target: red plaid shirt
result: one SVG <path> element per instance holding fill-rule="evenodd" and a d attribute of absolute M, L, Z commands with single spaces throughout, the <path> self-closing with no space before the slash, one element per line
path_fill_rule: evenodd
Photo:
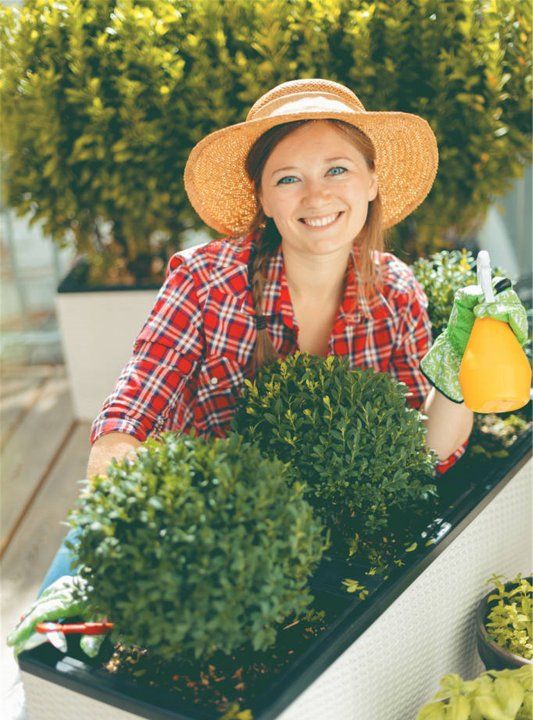
<path fill-rule="evenodd" d="M 237 397 L 245 378 L 252 378 L 249 367 L 256 335 L 253 305 L 248 280 L 248 267 L 252 238 L 250 234 L 237 239 L 219 239 L 176 253 L 169 261 L 165 281 L 158 294 L 154 307 L 134 343 L 132 356 L 121 372 L 114 390 L 104 403 L 92 426 L 89 442 L 94 443 L 101 435 L 116 431 L 131 434 L 142 442 L 150 434 L 170 430 L 188 431 L 194 427 L 198 433 L 223 437 L 227 433 Z M 427 298 L 410 267 L 390 253 L 378 253 L 384 280 L 383 292 L 369 302 L 363 296 L 357 297 L 357 270 L 350 261 L 347 268 L 344 297 L 330 335 L 328 354 L 348 356 L 351 368 L 369 368 L 390 374 L 409 387 L 408 405 L 418 409 L 432 387 L 419 368 L 419 363 L 431 345 L 431 327 L 427 309 Z M 269 260 L 264 295 L 264 309 L 269 335 L 282 358 L 298 349 L 298 331 L 285 274 L 282 252 L 281 247 Z M 437 471 L 442 474 L 464 455 L 467 441 L 447 459 L 436 464 Z"/>

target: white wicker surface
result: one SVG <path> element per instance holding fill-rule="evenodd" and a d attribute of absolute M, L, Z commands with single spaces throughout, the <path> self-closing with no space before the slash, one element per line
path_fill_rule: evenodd
<path fill-rule="evenodd" d="M 470 679 L 485 669 L 477 655 L 475 633 L 475 611 L 478 603 L 490 588 L 483 583 L 495 572 L 512 578 L 517 572 L 530 573 L 532 566 L 531 529 L 532 522 L 531 485 L 531 459 L 508 484 L 448 547 L 395 601 L 390 608 L 279 716 L 279 720 L 415 720 L 418 709 L 437 692 L 439 679 L 447 673 L 456 672 Z"/>
<path fill-rule="evenodd" d="M 516 572 L 529 573 L 532 569 L 531 530 L 531 459 L 497 496 L 366 632 L 357 640 L 279 716 L 279 720 L 414 720 L 417 711 L 436 691 L 440 677 L 449 672 L 456 672 L 472 678 L 484 669 L 476 654 L 474 619 L 477 603 L 488 590 L 483 583 L 494 571 L 512 577 Z M 30 720 L 133 720 L 136 716 L 26 673 L 22 673 Z"/>
<path fill-rule="evenodd" d="M 21 674 L 26 697 L 27 714 L 28 720 L 138 720 L 139 716 L 91 698 L 58 685 L 31 674 L 24 672 Z"/>

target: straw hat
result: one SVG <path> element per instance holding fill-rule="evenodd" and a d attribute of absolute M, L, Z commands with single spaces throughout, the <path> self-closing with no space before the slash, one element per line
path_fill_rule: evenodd
<path fill-rule="evenodd" d="M 246 232 L 257 210 L 253 186 L 245 170 L 245 159 L 255 140 L 267 130 L 282 123 L 305 119 L 337 118 L 357 127 L 370 138 L 376 150 L 376 171 L 383 208 L 384 228 L 390 227 L 403 219 L 422 203 L 432 186 L 438 167 L 438 150 L 435 136 L 428 122 L 417 115 L 403 112 L 367 111 L 354 93 L 344 85 L 326 79 L 300 79 L 285 82 L 268 91 L 257 100 L 248 113 L 246 121 L 226 127 L 211 133 L 198 142 L 189 155 L 184 172 L 185 188 L 193 208 L 207 225 L 226 235 L 238 236 Z"/>

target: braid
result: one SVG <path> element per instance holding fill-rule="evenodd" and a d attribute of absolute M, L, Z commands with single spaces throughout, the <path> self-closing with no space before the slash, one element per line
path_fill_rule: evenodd
<path fill-rule="evenodd" d="M 281 238 L 275 224 L 271 218 L 266 218 L 266 223 L 260 223 L 260 217 L 255 225 L 259 231 L 256 236 L 257 240 L 252 246 L 248 271 L 249 283 L 251 287 L 253 307 L 256 313 L 257 333 L 256 341 L 252 355 L 251 370 L 253 377 L 262 365 L 276 361 L 280 356 L 273 344 L 266 325 L 266 320 L 263 316 L 263 297 L 268 260 L 279 245 Z"/>

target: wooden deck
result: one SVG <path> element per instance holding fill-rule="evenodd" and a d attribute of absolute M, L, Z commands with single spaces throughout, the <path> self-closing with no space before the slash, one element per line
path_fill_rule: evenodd
<path fill-rule="evenodd" d="M 13 684 L 17 679 L 17 666 L 10 648 L 6 646 L 5 639 L 23 610 L 27 609 L 34 599 L 46 572 L 67 530 L 62 524 L 80 492 L 78 481 L 84 479 L 90 447 L 89 442 L 90 423 L 78 423 L 74 418 L 64 365 L 4 367 L 0 380 L 0 481 L 1 485 L 0 536 L 1 608 L 1 673 L 3 694 L 11 688 L 11 693 L 2 704 L 2 720 L 14 720 L 24 716 L 16 714 Z"/>

